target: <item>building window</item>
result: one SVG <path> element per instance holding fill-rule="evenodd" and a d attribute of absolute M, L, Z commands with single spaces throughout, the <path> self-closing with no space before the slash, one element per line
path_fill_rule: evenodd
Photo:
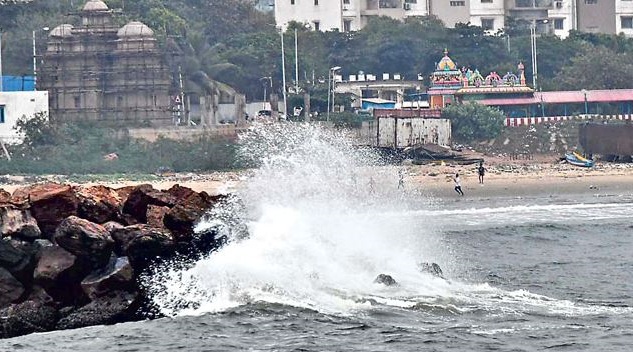
<path fill-rule="evenodd" d="M 449 2 L 450 6 L 454 7 L 461 6 L 465 6 L 465 1 L 451 1 Z"/>
<path fill-rule="evenodd" d="M 351 30 L 351 20 L 344 20 L 343 23 L 343 31 L 346 32 L 350 32 Z"/>
<path fill-rule="evenodd" d="M 481 3 L 493 3 L 493 0 L 481 0 Z"/>
<path fill-rule="evenodd" d="M 343 0 L 343 4 L 349 5 L 350 4 L 350 0 Z"/>
<path fill-rule="evenodd" d="M 290 0 L 290 4 L 293 5 L 295 5 L 295 0 Z"/>
<path fill-rule="evenodd" d="M 485 30 L 494 30 L 494 19 L 486 18 L 482 18 L 481 21 L 481 27 Z"/>
<path fill-rule="evenodd" d="M 0 105 L 0 123 L 5 123 L 5 105 Z"/>
<path fill-rule="evenodd" d="M 319 5 L 319 0 L 314 0 L 314 5 L 317 6 Z"/>
<path fill-rule="evenodd" d="M 621 27 L 624 29 L 633 29 L 633 17 L 621 17 Z"/>
<path fill-rule="evenodd" d="M 315 31 L 320 31 L 320 22 L 318 21 L 313 21 L 313 26 Z"/>
<path fill-rule="evenodd" d="M 403 2 L 410 4 L 417 4 L 417 0 L 406 0 Z"/>
<path fill-rule="evenodd" d="M 585 0 L 585 2 L 584 0 L 585 4 L 594 5 L 592 4 L 597 4 L 598 2 L 598 0 Z"/>
<path fill-rule="evenodd" d="M 554 21 L 554 29 L 557 30 L 563 30 L 564 28 L 564 19 L 562 18 L 555 18 Z"/>
<path fill-rule="evenodd" d="M 80 108 L 81 106 L 81 101 L 80 96 L 74 96 L 74 107 L 76 108 Z"/>

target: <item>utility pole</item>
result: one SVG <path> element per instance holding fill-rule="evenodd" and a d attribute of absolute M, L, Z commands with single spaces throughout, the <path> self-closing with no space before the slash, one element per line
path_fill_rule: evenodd
<path fill-rule="evenodd" d="M 283 30 L 282 28 L 280 32 L 281 40 L 281 45 L 282 67 L 282 83 L 284 107 L 284 112 L 286 119 L 288 115 L 287 108 L 287 102 L 286 81 L 285 62 L 284 41 Z"/>

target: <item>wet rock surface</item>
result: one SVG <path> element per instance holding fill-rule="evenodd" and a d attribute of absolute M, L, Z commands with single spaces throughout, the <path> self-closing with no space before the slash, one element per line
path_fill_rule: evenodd
<path fill-rule="evenodd" d="M 139 276 L 158 261 L 179 257 L 198 258 L 217 248 L 224 242 L 212 229 L 196 235 L 192 229 L 209 209 L 222 200 L 224 196 L 212 196 L 177 185 L 165 191 L 156 189 L 147 184 L 116 189 L 103 186 L 74 186 L 58 183 L 49 182 L 16 189 L 12 194 L 0 189 L 0 339 L 36 332 L 83 327 L 98 324 L 110 324 L 147 318 L 141 313 L 150 311 L 149 300 L 139 282 Z"/>

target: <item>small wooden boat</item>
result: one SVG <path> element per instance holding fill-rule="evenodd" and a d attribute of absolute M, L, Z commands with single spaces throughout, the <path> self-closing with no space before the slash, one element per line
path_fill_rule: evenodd
<path fill-rule="evenodd" d="M 570 153 L 566 153 L 565 156 L 566 161 L 571 164 L 576 166 L 587 167 L 593 167 L 594 165 L 594 161 L 590 159 L 588 159 L 584 157 L 579 153 L 574 151 L 574 152 Z"/>

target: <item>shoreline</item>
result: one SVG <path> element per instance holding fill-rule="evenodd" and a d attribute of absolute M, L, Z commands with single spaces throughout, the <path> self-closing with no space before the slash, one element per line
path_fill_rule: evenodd
<path fill-rule="evenodd" d="M 534 196 L 570 193 L 600 193 L 633 195 L 633 164 L 623 164 L 598 162 L 593 168 L 583 168 L 555 161 L 554 157 L 545 155 L 531 160 L 510 160 L 502 158 L 486 157 L 484 165 L 486 169 L 483 185 L 479 184 L 476 164 L 468 165 L 458 165 L 447 163 L 416 165 L 409 163 L 400 166 L 392 165 L 387 167 L 403 169 L 405 188 L 419 190 L 438 198 L 448 198 L 457 196 L 453 189 L 452 175 L 460 173 L 461 183 L 466 197 L 525 196 Z M 224 194 L 234 192 L 249 178 L 250 170 L 202 173 L 184 173 L 161 176 L 149 175 L 126 178 L 125 175 L 113 179 L 105 175 L 95 175 L 94 180 L 83 182 L 73 181 L 71 177 L 57 176 L 45 176 L 33 178 L 4 176 L 12 183 L 0 183 L 0 189 L 13 193 L 16 189 L 33 183 L 52 182 L 86 186 L 101 185 L 113 188 L 137 185 L 147 183 L 160 190 L 165 190 L 176 184 L 190 188 L 197 192 L 206 192 L 210 194 Z"/>

